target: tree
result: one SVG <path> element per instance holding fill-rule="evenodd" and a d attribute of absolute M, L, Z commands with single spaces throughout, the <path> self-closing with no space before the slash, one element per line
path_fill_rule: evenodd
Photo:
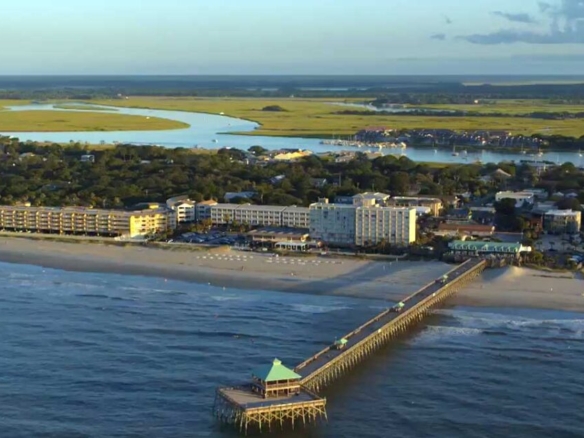
<path fill-rule="evenodd" d="M 249 148 L 248 151 L 256 156 L 260 156 L 265 155 L 268 151 L 268 150 L 258 145 L 254 145 Z"/>
<path fill-rule="evenodd" d="M 578 199 L 574 198 L 568 198 L 560 200 L 556 204 L 557 208 L 561 210 L 572 210 L 579 211 L 583 208 L 582 207 Z"/>

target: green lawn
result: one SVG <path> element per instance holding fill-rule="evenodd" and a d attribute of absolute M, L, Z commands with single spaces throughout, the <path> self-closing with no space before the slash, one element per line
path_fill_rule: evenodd
<path fill-rule="evenodd" d="M 59 132 L 90 131 L 121 131 L 144 130 L 168 130 L 185 128 L 189 126 L 181 122 L 160 118 L 129 115 L 88 112 L 64 112 L 34 110 L 32 111 L 0 111 L 0 132 Z"/>
<path fill-rule="evenodd" d="M 289 136 L 327 138 L 344 135 L 348 136 L 367 126 L 384 126 L 397 129 L 416 129 L 420 128 L 433 129 L 473 130 L 508 130 L 515 134 L 561 134 L 571 136 L 584 136 L 584 122 L 577 120 L 565 120 L 553 121 L 507 117 L 450 117 L 377 115 L 373 116 L 334 114 L 344 108 L 330 105 L 331 99 L 304 99 L 288 98 L 284 99 L 204 98 L 140 97 L 131 97 L 127 100 L 110 100 L 96 101 L 92 103 L 124 107 L 145 108 L 209 113 L 226 115 L 258 122 L 262 126 L 255 131 L 242 134 L 251 135 Z M 577 112 L 584 109 L 576 106 L 551 105 L 541 101 L 500 101 L 495 105 L 458 106 L 454 105 L 432 106 L 436 108 L 482 110 L 486 112 L 503 112 L 524 113 L 536 110 L 550 110 L 565 111 L 567 107 Z M 271 105 L 278 105 L 285 109 L 285 112 L 266 112 L 261 109 Z"/>

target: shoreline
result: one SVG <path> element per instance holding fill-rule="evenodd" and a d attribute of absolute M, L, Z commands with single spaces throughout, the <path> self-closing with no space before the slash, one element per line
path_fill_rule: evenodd
<path fill-rule="evenodd" d="M 161 278 L 228 288 L 260 291 L 264 290 L 326 296 L 342 296 L 396 302 L 448 271 L 453 266 L 440 262 L 422 262 L 400 261 L 388 262 L 320 257 L 305 258 L 283 257 L 276 258 L 262 254 L 241 252 L 223 248 L 195 252 L 166 249 L 42 241 L 20 238 L 0 237 L 0 262 L 33 265 L 51 269 L 79 272 L 91 272 Z M 584 312 L 584 279 L 568 273 L 557 274 L 516 267 L 484 271 L 481 281 L 472 283 L 448 301 L 448 305 L 499 308 L 525 308 Z"/>

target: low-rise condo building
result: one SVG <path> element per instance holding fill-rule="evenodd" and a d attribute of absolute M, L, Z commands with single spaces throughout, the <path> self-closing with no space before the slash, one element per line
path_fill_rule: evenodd
<path fill-rule="evenodd" d="M 207 200 L 200 202 L 196 203 L 195 208 L 195 213 L 196 221 L 200 222 L 202 221 L 211 219 L 211 208 L 219 203 L 214 200 Z"/>
<path fill-rule="evenodd" d="M 166 205 L 168 209 L 174 212 L 172 216 L 175 220 L 177 224 L 184 223 L 188 223 L 195 222 L 196 216 L 195 207 L 196 203 L 188 198 L 188 196 L 179 196 L 177 197 L 171 198 L 166 201 Z"/>
<path fill-rule="evenodd" d="M 504 199 L 511 199 L 515 201 L 516 208 L 521 208 L 533 204 L 535 200 L 535 196 L 532 192 L 524 191 L 518 192 L 506 191 L 502 191 L 496 193 L 495 197 L 497 202 L 498 202 Z"/>
<path fill-rule="evenodd" d="M 421 207 L 428 208 L 432 216 L 439 216 L 443 208 L 443 204 L 441 199 L 437 198 L 427 197 L 415 197 L 397 196 L 392 198 L 387 201 L 387 205 L 395 206 L 400 207 Z"/>
<path fill-rule="evenodd" d="M 582 214 L 580 211 L 566 210 L 550 210 L 545 212 L 543 220 L 543 227 L 545 231 L 555 234 L 576 234 L 580 232 L 581 226 L 581 218 Z"/>
<path fill-rule="evenodd" d="M 22 206 L 0 206 L 0 229 L 14 231 L 28 231 L 42 233 L 75 234 L 133 238 L 138 237 L 144 237 L 163 232 L 174 226 L 169 220 L 168 210 L 163 209 L 149 209 L 134 211 L 96 209 L 84 207 L 44 207 Z"/>

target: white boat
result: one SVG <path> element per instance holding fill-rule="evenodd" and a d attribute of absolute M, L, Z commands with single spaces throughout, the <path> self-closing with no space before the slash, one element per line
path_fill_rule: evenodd
<path fill-rule="evenodd" d="M 453 156 L 459 156 L 459 155 L 458 151 L 457 153 L 455 147 L 453 147 L 452 157 Z"/>
<path fill-rule="evenodd" d="M 213 139 L 212 142 L 214 143 L 218 143 L 218 140 L 217 139 Z"/>
<path fill-rule="evenodd" d="M 581 151 L 580 149 L 578 152 L 579 157 L 583 157 L 584 156 L 582 152 Z"/>

